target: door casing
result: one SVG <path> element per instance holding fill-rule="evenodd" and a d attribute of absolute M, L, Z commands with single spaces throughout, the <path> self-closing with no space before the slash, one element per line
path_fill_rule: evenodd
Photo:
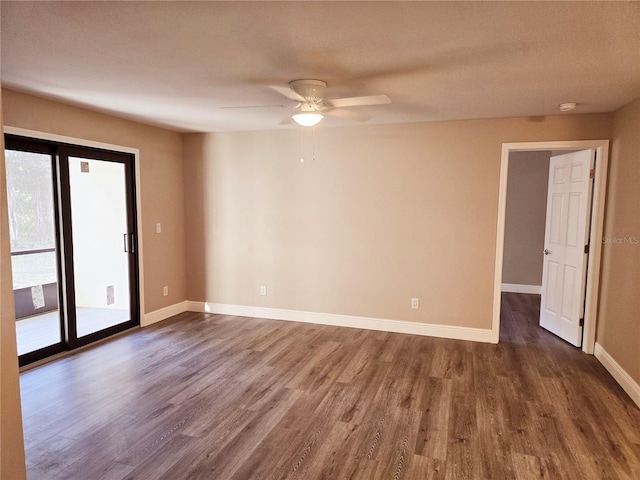
<path fill-rule="evenodd" d="M 594 354 L 601 259 L 605 204 L 606 185 L 608 168 L 609 140 L 589 140 L 587 141 L 560 141 L 540 142 L 502 143 L 498 206 L 494 279 L 492 331 L 491 335 L 493 343 L 499 343 L 502 274 L 504 245 L 505 218 L 507 195 L 507 187 L 509 156 L 510 152 L 527 151 L 551 151 L 595 149 L 596 153 L 595 175 L 591 219 L 589 266 L 587 274 L 582 351 L 589 354 Z"/>

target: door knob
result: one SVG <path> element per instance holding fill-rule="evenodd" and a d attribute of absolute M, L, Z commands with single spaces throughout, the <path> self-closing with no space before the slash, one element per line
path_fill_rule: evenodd
<path fill-rule="evenodd" d="M 543 251 L 544 255 L 549 255 L 549 253 L 550 253 L 548 249 L 544 249 Z"/>

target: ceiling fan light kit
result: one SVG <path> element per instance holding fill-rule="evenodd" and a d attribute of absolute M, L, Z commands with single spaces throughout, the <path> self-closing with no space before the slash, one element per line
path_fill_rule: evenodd
<path fill-rule="evenodd" d="M 292 119 L 298 124 L 304 127 L 311 127 L 317 125 L 324 117 L 321 113 L 305 112 L 301 113 L 293 114 Z"/>

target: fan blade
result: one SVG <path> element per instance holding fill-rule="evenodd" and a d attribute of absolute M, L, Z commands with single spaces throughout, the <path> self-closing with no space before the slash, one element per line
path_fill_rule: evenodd
<path fill-rule="evenodd" d="M 384 95 L 373 95 L 371 96 L 365 96 L 345 98 L 330 100 L 329 102 L 332 106 L 340 108 L 344 107 L 359 106 L 374 105 L 387 104 L 392 103 L 388 96 Z"/>
<path fill-rule="evenodd" d="M 356 112 L 348 110 L 342 109 L 329 109 L 322 112 L 327 115 L 345 119 L 357 121 L 362 122 L 369 120 L 371 116 L 365 113 L 361 112 Z"/>
<path fill-rule="evenodd" d="M 234 106 L 224 106 L 218 107 L 221 109 L 232 109 L 265 108 L 293 108 L 296 106 L 294 105 L 279 104 L 277 105 L 256 105 Z"/>
<path fill-rule="evenodd" d="M 292 117 L 291 116 L 287 116 L 278 124 L 281 125 L 287 125 L 292 123 L 293 121 Z"/>
<path fill-rule="evenodd" d="M 306 102 L 305 98 L 293 90 L 289 87 L 274 86 L 270 86 L 270 88 L 276 91 L 282 95 L 292 100 L 299 102 Z"/>

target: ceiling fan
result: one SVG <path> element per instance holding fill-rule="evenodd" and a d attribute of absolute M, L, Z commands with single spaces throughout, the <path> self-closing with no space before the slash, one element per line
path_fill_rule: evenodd
<path fill-rule="evenodd" d="M 302 79 L 289 82 L 288 87 L 280 86 L 271 86 L 272 89 L 291 100 L 298 102 L 294 107 L 296 111 L 291 116 L 286 118 L 282 123 L 288 123 L 291 119 L 302 126 L 316 126 L 326 115 L 363 122 L 371 118 L 368 114 L 345 109 L 342 107 L 352 107 L 387 104 L 392 102 L 386 95 L 377 95 L 353 97 L 328 100 L 323 97 L 327 86 L 326 82 L 314 79 Z M 277 105 L 284 107 L 292 107 L 288 105 Z M 245 107 L 225 107 L 229 108 L 247 108 Z"/>

